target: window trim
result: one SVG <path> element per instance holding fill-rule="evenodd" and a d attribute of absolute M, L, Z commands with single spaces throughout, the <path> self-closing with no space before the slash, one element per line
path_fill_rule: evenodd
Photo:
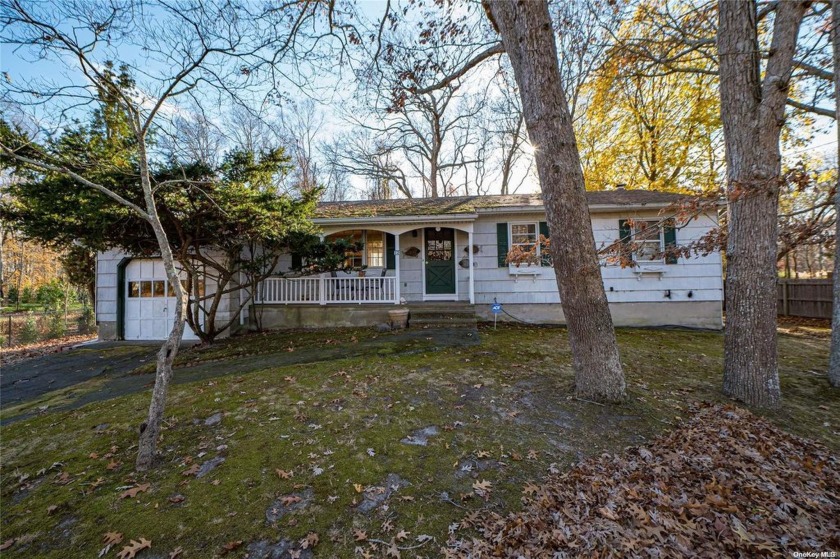
<path fill-rule="evenodd" d="M 340 239 L 355 238 L 354 233 L 357 231 L 361 233 L 359 242 L 362 242 L 362 248 L 359 253 L 353 252 L 351 257 L 347 255 L 351 252 L 345 252 L 345 264 L 349 258 L 353 260 L 348 267 L 353 268 L 387 268 L 387 232 L 376 229 L 351 229 L 330 234 L 325 237 L 325 240 L 333 240 Z M 370 265 L 367 236 L 369 231 L 373 231 L 380 234 L 382 239 L 380 256 L 382 261 L 380 265 Z M 356 265 L 355 261 L 359 257 L 361 264 Z"/>
<path fill-rule="evenodd" d="M 541 220 L 535 221 L 519 221 L 507 222 L 507 235 L 508 233 L 507 245 L 508 253 L 515 246 L 524 246 L 531 243 L 515 243 L 513 240 L 514 236 L 513 231 L 513 226 L 518 225 L 526 225 L 533 226 L 535 232 L 536 256 L 538 262 L 534 263 L 526 263 L 519 266 L 510 263 L 507 265 L 509 269 L 536 268 L 551 267 L 550 258 L 543 259 L 543 245 L 540 241 L 541 229 Z M 545 256 L 550 256 L 550 253 Z"/>
<path fill-rule="evenodd" d="M 636 236 L 639 232 L 636 228 L 636 224 L 643 223 L 651 224 L 657 229 L 658 237 L 658 247 L 657 252 L 660 258 L 654 259 L 648 259 L 640 260 L 638 257 L 640 247 L 633 251 L 633 260 L 640 265 L 645 264 L 658 265 L 665 264 L 665 241 L 664 237 L 665 233 L 664 226 L 659 219 L 633 219 L 633 224 L 630 241 L 638 245 L 643 244 L 653 244 L 654 239 L 637 240 Z"/>

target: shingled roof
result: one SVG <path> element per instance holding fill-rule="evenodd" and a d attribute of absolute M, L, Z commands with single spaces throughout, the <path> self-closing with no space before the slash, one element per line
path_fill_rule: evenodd
<path fill-rule="evenodd" d="M 371 200 L 319 203 L 314 217 L 323 219 L 336 218 L 390 217 L 471 214 L 480 213 L 484 210 L 519 209 L 532 207 L 537 210 L 542 208 L 542 194 L 517 194 L 511 195 L 474 196 L 380 200 Z M 667 205 L 683 199 L 685 195 L 665 192 L 644 190 L 587 191 L 587 201 L 591 207 L 604 206 L 624 206 Z"/>

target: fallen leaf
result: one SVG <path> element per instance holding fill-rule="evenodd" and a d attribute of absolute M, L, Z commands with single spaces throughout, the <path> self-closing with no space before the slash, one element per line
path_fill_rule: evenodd
<path fill-rule="evenodd" d="M 232 541 L 228 542 L 222 546 L 223 550 L 222 549 L 221 555 L 225 555 L 230 552 L 240 547 L 244 542 L 241 540 Z"/>
<path fill-rule="evenodd" d="M 182 547 L 178 547 L 173 550 L 173 551 L 169 553 L 169 559 L 176 559 L 183 553 L 183 549 Z"/>
<path fill-rule="evenodd" d="M 613 511 L 606 507 L 602 507 L 598 509 L 599 514 L 608 519 L 614 521 L 618 520 L 618 518 Z"/>
<path fill-rule="evenodd" d="M 17 540 L 17 538 L 11 538 L 0 544 L 0 551 L 3 551 L 10 548 Z"/>
<path fill-rule="evenodd" d="M 290 479 L 294 477 L 294 473 L 293 470 L 286 471 L 281 469 L 276 469 L 276 472 L 279 478 L 285 480 Z"/>
<path fill-rule="evenodd" d="M 139 492 L 147 492 L 150 488 L 150 483 L 146 483 L 129 489 L 120 494 L 120 499 L 131 498 L 135 498 Z"/>
<path fill-rule="evenodd" d="M 103 544 L 110 545 L 115 545 L 121 543 L 123 540 L 123 534 L 116 532 L 106 532 L 103 536 Z"/>
<path fill-rule="evenodd" d="M 301 540 L 300 544 L 302 549 L 307 549 L 315 547 L 319 542 L 319 537 L 317 533 L 313 532 L 309 532 L 306 537 Z"/>
<path fill-rule="evenodd" d="M 406 530 L 401 529 L 396 535 L 395 537 L 397 541 L 401 542 L 408 538 L 408 537 L 411 533 L 404 531 Z"/>
<path fill-rule="evenodd" d="M 482 450 L 478 450 L 480 451 L 476 451 L 475 456 L 480 459 L 482 459 L 490 457 L 490 453 L 488 451 Z"/>
<path fill-rule="evenodd" d="M 362 530 L 358 529 L 353 532 L 353 536 L 355 541 L 359 542 L 367 540 L 368 537 L 366 532 Z"/>
<path fill-rule="evenodd" d="M 47 508 L 47 514 L 49 515 L 53 514 L 57 509 L 58 511 L 58 506 L 56 505 L 49 505 Z"/>
<path fill-rule="evenodd" d="M 302 498 L 296 495 L 288 495 L 281 498 L 281 503 L 287 507 L 302 501 Z"/>
<path fill-rule="evenodd" d="M 201 466 L 197 463 L 193 463 L 188 469 L 183 471 L 182 474 L 184 476 L 189 476 L 196 475 L 199 471 Z"/>
<path fill-rule="evenodd" d="M 489 499 L 489 496 L 492 489 L 492 482 L 485 480 L 477 481 L 473 483 L 472 487 L 475 493 L 480 496 L 485 498 L 485 500 Z"/>
<path fill-rule="evenodd" d="M 361 484 L 356 483 L 352 485 L 357 493 L 362 493 L 364 489 L 363 485 Z"/>
<path fill-rule="evenodd" d="M 144 549 L 149 549 L 153 546 L 151 541 L 141 537 L 139 541 L 131 540 L 129 544 L 122 549 L 117 555 L 118 559 L 134 559 L 134 558 L 138 552 Z"/>
<path fill-rule="evenodd" d="M 401 555 L 399 549 L 393 539 L 389 545 L 386 551 L 386 556 L 390 557 L 394 557 L 395 559 L 399 559 Z"/>
<path fill-rule="evenodd" d="M 122 465 L 122 463 L 115 460 L 111 460 L 106 466 L 106 469 L 110 471 L 116 470 L 118 468 Z"/>

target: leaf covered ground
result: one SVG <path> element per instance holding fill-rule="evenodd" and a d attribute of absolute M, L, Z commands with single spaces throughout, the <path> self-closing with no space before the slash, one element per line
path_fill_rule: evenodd
<path fill-rule="evenodd" d="M 179 363 L 198 381 L 173 386 L 161 442 L 162 460 L 155 470 L 141 474 L 133 470 L 137 432 L 148 405 L 148 390 L 62 412 L 54 411 L 2 427 L 0 484 L 2 557 L 156 557 L 436 557 L 454 542 L 480 536 L 470 515 L 496 513 L 500 518 L 529 508 L 522 495 L 591 458 L 610 452 L 605 468 L 629 446 L 643 447 L 652 454 L 650 465 L 637 449 L 623 456 L 637 460 L 642 474 L 667 458 L 654 453 L 653 440 L 690 418 L 696 401 L 724 402 L 721 393 L 722 334 L 673 330 L 620 330 L 618 335 L 631 398 L 621 406 L 602 406 L 573 399 L 569 344 L 564 329 L 502 326 L 480 329 L 480 344 L 442 347 L 420 335 L 412 341 L 359 330 L 275 333 L 229 340 L 210 348 L 185 351 Z M 840 449 L 840 393 L 829 388 L 825 376 L 828 340 L 802 336 L 780 337 L 780 366 L 784 405 L 766 418 L 779 428 L 823 443 L 834 457 Z M 764 542 L 750 515 L 764 514 L 758 509 L 724 513 L 731 531 L 733 514 L 756 542 Z M 714 478 L 724 492 L 738 471 L 719 462 L 732 479 Z M 776 445 L 773 429 L 761 427 L 767 449 Z M 816 486 L 810 499 L 836 497 Z M 611 491 L 606 477 L 597 491 Z"/>
<path fill-rule="evenodd" d="M 31 359 L 34 357 L 51 353 L 59 353 L 67 350 L 77 345 L 97 339 L 95 334 L 80 334 L 57 339 L 45 340 L 25 345 L 17 346 L 13 348 L 4 348 L 0 354 L 0 366 L 5 366 Z"/>
<path fill-rule="evenodd" d="M 829 552 L 840 549 L 840 459 L 823 446 L 788 434 L 743 409 L 732 406 L 705 406 L 676 430 L 647 446 L 635 447 L 619 455 L 604 455 L 591 458 L 564 474 L 552 476 L 545 484 L 525 486 L 522 510 L 505 516 L 493 511 L 471 512 L 459 525 L 446 550 L 446 557 L 549 557 L 559 549 L 565 556 L 634 557 L 751 557 L 789 555 L 795 552 Z M 462 538 L 460 528 L 480 532 L 481 538 Z"/>

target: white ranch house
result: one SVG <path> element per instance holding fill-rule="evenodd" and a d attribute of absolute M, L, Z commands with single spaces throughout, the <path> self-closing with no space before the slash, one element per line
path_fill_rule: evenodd
<path fill-rule="evenodd" d="M 362 251 L 348 255 L 354 266 L 367 266 L 364 275 L 338 273 L 304 277 L 276 276 L 264 281 L 239 322 L 242 330 L 251 327 L 258 312 L 265 328 L 373 325 L 388 321 L 388 311 L 405 304 L 413 314 L 428 305 L 444 306 L 492 321 L 491 304 L 502 303 L 505 313 L 498 315 L 499 320 L 518 319 L 529 323 L 562 324 L 564 319 L 553 268 L 547 265 L 511 265 L 504 262 L 508 251 L 514 246 L 531 247 L 542 233 L 562 243 L 562 232 L 549 235 L 539 194 L 321 203 L 314 219 L 324 236 L 352 237 L 364 243 Z M 679 194 L 621 189 L 586 193 L 596 242 L 599 248 L 631 235 L 637 244 L 636 267 L 623 267 L 605 261 L 601 269 L 614 323 L 618 326 L 680 326 L 718 329 L 722 327 L 723 280 L 720 254 L 674 259 L 659 256 L 666 244 L 684 245 L 698 239 L 718 223 L 713 210 L 679 226 L 644 230 L 645 224 L 662 221 Z M 97 255 L 97 318 L 102 339 L 164 339 L 171 325 L 171 300 L 161 261 L 153 259 L 133 259 L 116 250 Z M 278 272 L 289 271 L 296 256 L 287 254 L 280 262 Z M 218 319 L 225 319 L 230 307 L 223 304 Z M 212 293 L 210 281 L 204 288 Z M 184 338 L 195 337 L 189 330 Z"/>

